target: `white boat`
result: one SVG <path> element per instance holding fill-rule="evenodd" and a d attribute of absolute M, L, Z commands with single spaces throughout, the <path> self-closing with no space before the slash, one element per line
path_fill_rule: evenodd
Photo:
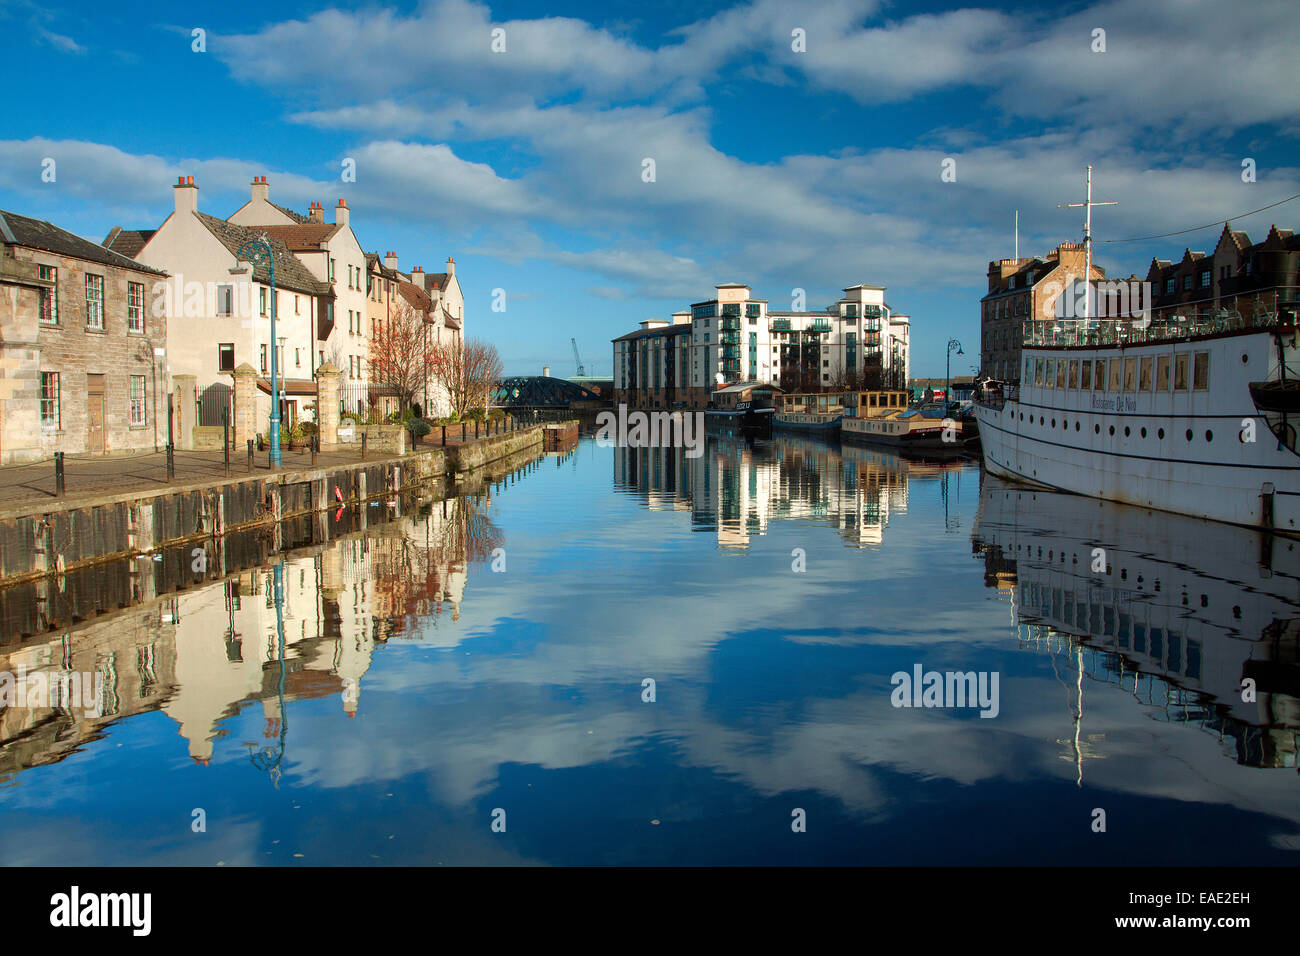
<path fill-rule="evenodd" d="M 1297 414 L 1290 410 L 1290 387 L 1281 383 L 1298 378 L 1300 346 L 1292 314 L 1286 311 L 1244 319 L 1236 313 L 1211 320 L 1162 322 L 1141 330 L 1122 323 L 1033 325 L 1024 345 L 1019 385 L 985 384 L 976 394 L 976 413 L 986 470 L 1012 480 L 1145 507 L 1289 533 L 1300 533 L 1300 463 L 1296 443 Z"/>

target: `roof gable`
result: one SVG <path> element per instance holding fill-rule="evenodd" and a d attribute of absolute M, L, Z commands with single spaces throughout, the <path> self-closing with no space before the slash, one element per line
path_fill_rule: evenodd
<path fill-rule="evenodd" d="M 130 269 L 157 275 L 167 275 L 162 271 L 146 266 L 130 257 L 83 238 L 43 220 L 38 220 L 0 209 L 0 241 L 104 265 Z"/>

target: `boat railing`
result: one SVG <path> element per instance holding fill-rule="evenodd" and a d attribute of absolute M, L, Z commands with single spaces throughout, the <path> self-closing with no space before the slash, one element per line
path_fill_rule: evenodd
<path fill-rule="evenodd" d="M 1239 311 L 1219 310 L 1213 313 L 1203 312 L 1166 319 L 1155 319 L 1146 324 L 1131 320 L 1095 320 L 1085 325 L 1080 321 L 1030 322 L 1026 324 L 1022 344 L 1026 346 L 1095 346 L 1140 344 L 1183 339 L 1233 331 L 1260 330 L 1278 327 L 1280 313 L 1284 323 L 1290 321 L 1288 313 L 1262 312 L 1244 316 Z"/>

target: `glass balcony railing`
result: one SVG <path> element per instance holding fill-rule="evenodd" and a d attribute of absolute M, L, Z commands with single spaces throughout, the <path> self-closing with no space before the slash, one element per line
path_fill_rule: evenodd
<path fill-rule="evenodd" d="M 827 319 L 818 319 L 813 321 L 809 327 L 809 331 L 818 332 L 827 332 L 831 331 L 831 322 Z"/>
<path fill-rule="evenodd" d="M 771 327 L 773 331 L 791 331 L 791 321 L 787 318 L 779 318 L 772 321 Z"/>
<path fill-rule="evenodd" d="M 740 331 L 725 331 L 719 334 L 719 342 L 725 345 L 740 345 L 741 335 Z"/>
<path fill-rule="evenodd" d="M 739 315 L 725 315 L 720 321 L 720 328 L 725 331 L 732 330 L 739 330 L 741 326 L 741 320 Z"/>

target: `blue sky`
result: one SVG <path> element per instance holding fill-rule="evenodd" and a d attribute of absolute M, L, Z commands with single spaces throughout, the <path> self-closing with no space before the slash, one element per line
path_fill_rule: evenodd
<path fill-rule="evenodd" d="M 246 199 L 252 175 L 268 175 L 273 200 L 298 209 L 347 198 L 362 246 L 435 271 L 453 254 L 466 296 L 470 334 L 496 343 L 510 373 L 573 372 L 569 338 L 576 336 L 589 372 L 610 373 L 610 338 L 709 296 L 715 283 L 741 280 L 782 309 L 796 287 L 819 309 L 857 282 L 885 285 L 890 306 L 913 316 L 913 374 L 943 375 L 945 340 L 956 335 L 970 356 L 953 373 L 968 373 L 979 352 L 978 304 L 989 259 L 1012 256 L 1014 213 L 1020 211 L 1022 255 L 1080 238 L 1082 216 L 1055 204 L 1081 199 L 1084 165 L 1094 165 L 1095 197 L 1120 201 L 1094 215 L 1098 261 L 1112 273 L 1144 275 L 1151 257 L 1213 248 L 1217 228 L 1151 242 L 1103 244 L 1218 221 L 1300 193 L 1295 49 L 1300 48 L 1300 20 L 1289 0 L 1163 0 L 1019 6 L 831 0 L 820 4 L 685 2 L 478 2 L 447 0 L 389 6 L 223 3 L 90 5 L 0 0 L 0 50 L 9 78 L 0 130 L 0 205 L 100 240 L 111 226 L 156 227 L 170 210 L 175 176 L 194 175 L 203 211 L 226 217 Z M 1271 223 L 1300 227 L 1300 201 L 1233 222 L 1258 241 Z M 941 182 L 941 162 L 956 158 L 957 181 Z M 491 52 L 491 31 L 505 29 L 505 53 Z M 56 160 L 56 182 L 41 181 L 41 162 Z M 345 157 L 356 160 L 356 182 L 339 177 Z M 1242 159 L 1255 160 L 1256 182 L 1242 182 Z M 655 159 L 655 182 L 642 182 L 643 159 Z M 206 30 L 206 52 L 193 51 L 193 29 Z M 506 311 L 490 311 L 497 288 L 506 290 Z M 795 29 L 805 31 L 806 52 L 791 49 Z M 1105 52 L 1092 51 L 1096 29 L 1105 30 Z"/>

